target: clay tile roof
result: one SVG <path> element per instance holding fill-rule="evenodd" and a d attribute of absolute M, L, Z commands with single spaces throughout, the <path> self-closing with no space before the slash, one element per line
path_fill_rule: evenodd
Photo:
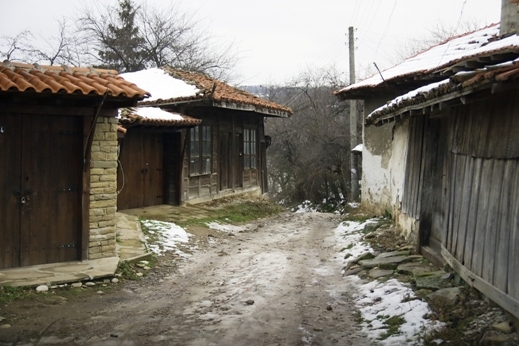
<path fill-rule="evenodd" d="M 43 66 L 5 61 L 0 63 L 0 91 L 9 92 L 25 92 L 59 94 L 102 95 L 106 93 L 110 96 L 120 98 L 143 99 L 150 96 L 148 92 L 125 80 L 114 70 L 107 70 L 88 68 L 84 68 L 61 66 Z"/>
<path fill-rule="evenodd" d="M 202 120 L 190 117 L 182 114 L 165 111 L 157 107 L 139 107 L 135 108 L 125 108 L 120 110 L 119 115 L 119 124 L 125 127 L 142 126 L 167 127 L 190 127 L 199 125 L 202 121 Z"/>
<path fill-rule="evenodd" d="M 175 95 L 177 91 L 173 90 L 168 94 L 168 90 L 156 90 L 162 95 L 158 99 L 152 90 L 151 101 L 144 101 L 139 104 L 143 105 L 163 105 L 183 101 L 212 100 L 218 106 L 225 108 L 232 108 L 250 110 L 271 115 L 285 117 L 289 116 L 294 113 L 290 108 L 264 99 L 254 95 L 246 91 L 233 87 L 228 84 L 210 77 L 204 74 L 181 70 L 168 67 L 161 68 L 173 78 L 184 83 L 187 86 L 193 86 L 192 92 L 186 93 L 183 88 L 183 94 Z M 141 76 L 136 76 L 125 75 L 125 78 L 138 78 Z M 136 72 L 145 74 L 147 70 Z M 149 88 L 157 87 L 156 83 Z"/>

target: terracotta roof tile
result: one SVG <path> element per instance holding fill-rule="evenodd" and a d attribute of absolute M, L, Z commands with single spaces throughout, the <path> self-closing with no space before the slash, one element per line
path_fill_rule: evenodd
<path fill-rule="evenodd" d="M 150 96 L 148 92 L 125 80 L 117 74 L 117 71 L 88 68 L 82 68 L 62 66 L 41 66 L 37 64 L 27 64 L 4 61 L 0 66 L 0 91 L 11 92 L 15 91 L 20 92 L 25 92 L 61 94 L 102 95 L 106 93 L 112 97 L 125 98 L 143 99 Z"/>
<path fill-rule="evenodd" d="M 194 96 L 182 97 L 178 97 L 165 100 L 147 101 L 140 102 L 143 105 L 154 105 L 165 104 L 180 101 L 211 99 L 216 102 L 221 104 L 234 103 L 240 105 L 251 106 L 255 107 L 258 111 L 271 111 L 285 113 L 287 116 L 293 114 L 293 111 L 288 107 L 264 99 L 254 95 L 246 91 L 233 87 L 228 84 L 203 74 L 166 67 L 162 68 L 173 77 L 182 80 L 187 83 L 195 86 L 201 91 Z"/>

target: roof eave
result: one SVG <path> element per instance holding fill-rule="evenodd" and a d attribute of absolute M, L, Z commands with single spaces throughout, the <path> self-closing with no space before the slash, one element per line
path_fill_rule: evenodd
<path fill-rule="evenodd" d="M 398 121 L 409 117 L 425 115 L 436 116 L 440 114 L 444 114 L 444 111 L 458 105 L 464 105 L 476 101 L 482 100 L 484 98 L 479 94 L 483 92 L 487 94 L 486 98 L 509 89 L 519 88 L 517 81 L 504 82 L 484 81 L 479 84 L 459 90 L 455 90 L 447 94 L 414 104 L 399 108 L 389 113 L 382 114 L 373 118 L 367 118 L 365 123 L 366 127 L 372 125 L 381 126 L 394 121 Z"/>
<path fill-rule="evenodd" d="M 239 103 L 222 101 L 216 102 L 218 101 L 213 101 L 213 106 L 216 107 L 235 110 L 251 112 L 259 113 L 265 116 L 272 117 L 288 118 L 292 114 L 287 111 L 280 110 L 276 109 L 266 108 L 250 104 Z"/>

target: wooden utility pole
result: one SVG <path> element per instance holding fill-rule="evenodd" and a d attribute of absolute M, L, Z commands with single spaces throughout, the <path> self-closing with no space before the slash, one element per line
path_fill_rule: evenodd
<path fill-rule="evenodd" d="M 350 156 L 351 178 L 351 195 L 353 201 L 360 201 L 360 193 L 357 169 L 357 155 L 352 152 L 351 150 L 355 148 L 358 144 L 357 135 L 357 113 L 356 100 L 350 100 Z M 349 52 L 350 84 L 354 84 L 356 82 L 355 69 L 355 51 L 354 28 L 349 26 Z"/>

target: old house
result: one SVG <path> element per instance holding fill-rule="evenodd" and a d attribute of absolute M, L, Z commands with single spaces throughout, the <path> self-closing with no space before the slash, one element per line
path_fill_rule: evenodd
<path fill-rule="evenodd" d="M 154 203 L 168 203 L 172 204 L 195 203 L 232 195 L 246 193 L 259 194 L 267 192 L 266 151 L 268 140 L 264 133 L 264 117 L 288 117 L 293 113 L 289 108 L 263 99 L 202 74 L 167 68 L 156 68 L 137 72 L 124 74 L 124 78 L 133 82 L 151 92 L 152 97 L 138 106 L 155 107 L 187 117 L 201 120 L 200 124 L 189 129 L 185 128 L 165 142 L 164 152 L 168 152 L 168 158 L 164 157 L 168 169 L 164 171 L 162 197 L 156 199 Z"/>
<path fill-rule="evenodd" d="M 45 66 L 3 62 L 0 66 L 0 186 L 0 268 L 13 268 L 41 264 L 111 257 L 115 256 L 115 234 L 117 147 L 117 109 L 134 105 L 148 95 L 145 91 L 126 81 L 118 75 L 116 71 L 60 66 Z"/>
<path fill-rule="evenodd" d="M 163 204 L 179 205 L 180 197 L 177 192 L 181 183 L 181 165 L 186 132 L 184 129 L 200 125 L 201 120 L 175 113 L 164 111 L 156 107 L 138 107 L 129 109 L 123 109 L 120 113 L 119 124 L 125 130 L 120 132 L 120 140 L 118 186 L 118 210 L 128 209 Z"/>
<path fill-rule="evenodd" d="M 492 26 L 450 40 L 413 57 L 382 74 L 385 80 L 376 81 L 376 77 L 343 89 L 336 94 L 344 98 L 358 97 L 366 100 L 367 115 L 364 132 L 363 204 L 376 210 L 387 209 L 392 211 L 396 220 L 411 239 L 415 239 L 420 252 L 437 263 L 448 263 L 461 277 L 511 313 L 519 317 L 519 206 L 514 197 L 519 191 L 519 147 L 515 139 L 519 133 L 518 101 L 515 97 L 519 91 L 519 36 L 511 33 L 505 24 Z M 503 1 L 504 10 L 509 2 Z"/>

